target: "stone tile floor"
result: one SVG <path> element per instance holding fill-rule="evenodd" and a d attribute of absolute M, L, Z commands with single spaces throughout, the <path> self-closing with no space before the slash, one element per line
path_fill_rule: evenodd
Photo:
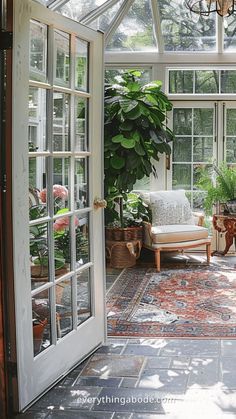
<path fill-rule="evenodd" d="M 107 342 L 85 361 L 79 365 L 24 413 L 15 416 L 19 419 L 92 419 L 151 419 L 164 417 L 170 419 L 236 419 L 236 340 L 171 339 L 131 339 L 109 338 Z M 110 270 L 107 281 L 108 289 L 112 284 L 117 276 L 118 270 Z"/>
<path fill-rule="evenodd" d="M 17 415 L 18 419 L 51 419 L 58 418 L 65 419 L 76 418 L 83 419 L 87 418 L 122 419 L 152 419 L 163 416 L 173 419 L 205 418 L 210 419 L 227 419 L 236 418 L 236 340 L 149 339 L 126 339 L 110 338 L 107 343 L 71 372 L 67 376 L 23 414 Z"/>

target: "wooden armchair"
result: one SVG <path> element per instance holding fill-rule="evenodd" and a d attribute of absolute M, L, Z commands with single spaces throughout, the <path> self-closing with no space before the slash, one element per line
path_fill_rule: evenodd
<path fill-rule="evenodd" d="M 210 264 L 211 248 L 211 240 L 208 236 L 208 232 L 207 228 L 203 227 L 204 216 L 199 213 L 192 213 L 189 202 L 185 195 L 185 191 L 180 191 L 164 191 L 139 193 L 146 203 L 148 203 L 152 211 L 152 224 L 144 222 L 144 233 L 143 246 L 155 252 L 155 260 L 157 271 L 160 271 L 161 260 L 160 255 L 160 251 L 182 251 L 186 249 L 194 248 L 206 245 L 207 263 Z"/>

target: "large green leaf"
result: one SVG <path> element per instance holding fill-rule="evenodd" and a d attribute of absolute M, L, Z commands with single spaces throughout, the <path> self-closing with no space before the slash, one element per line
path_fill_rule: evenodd
<path fill-rule="evenodd" d="M 131 131 L 133 127 L 133 124 L 131 120 L 125 120 L 120 126 L 120 130 L 123 131 Z"/>
<path fill-rule="evenodd" d="M 125 165 L 125 160 L 124 158 L 117 155 L 114 155 L 110 160 L 110 162 L 111 166 L 115 169 L 120 169 L 124 167 Z"/>
<path fill-rule="evenodd" d="M 126 113 L 126 118 L 129 119 L 134 120 L 138 119 L 141 115 L 142 114 L 140 105 L 138 103 L 130 112 Z"/>
<path fill-rule="evenodd" d="M 132 100 L 126 99 L 128 100 L 124 100 L 120 101 L 120 105 L 123 111 L 123 112 L 127 113 L 131 111 L 136 108 L 136 107 L 138 104 L 138 102 L 134 100 Z"/>
<path fill-rule="evenodd" d="M 118 134 L 120 135 L 117 135 L 113 137 L 111 138 L 113 139 L 111 139 L 113 143 L 121 143 L 123 141 L 124 137 L 122 134 Z"/>
<path fill-rule="evenodd" d="M 130 149 L 135 147 L 135 140 L 132 138 L 124 138 L 124 141 L 123 139 L 121 143 L 122 147 L 124 147 L 126 149 Z"/>
<path fill-rule="evenodd" d="M 144 156 L 146 154 L 144 149 L 143 148 L 140 144 L 141 143 L 136 143 L 135 145 L 135 149 L 136 153 L 140 156 Z"/>

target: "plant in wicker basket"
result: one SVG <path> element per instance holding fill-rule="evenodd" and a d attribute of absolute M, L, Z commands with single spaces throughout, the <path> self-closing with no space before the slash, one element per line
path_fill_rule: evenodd
<path fill-rule="evenodd" d="M 128 193 L 132 191 L 136 182 L 146 176 L 157 175 L 153 162 L 159 161 L 159 153 L 170 154 L 171 149 L 168 143 L 173 139 L 173 135 L 166 125 L 166 112 L 172 109 L 172 104 L 161 90 L 161 81 L 154 81 L 143 86 L 140 81 L 141 72 L 137 71 L 128 71 L 117 78 L 117 83 L 113 85 L 106 85 L 105 92 L 105 128 L 104 132 L 105 140 L 104 148 L 105 152 L 104 166 L 105 170 L 104 186 L 107 205 L 105 212 L 105 220 L 106 226 L 115 226 L 117 235 L 121 237 L 116 240 L 122 240 L 122 234 L 119 229 L 137 225 L 137 221 L 145 220 L 145 210 L 140 198 L 133 198 L 133 205 Z M 123 240 L 131 238 L 125 238 L 123 235 Z"/>
<path fill-rule="evenodd" d="M 128 195 L 133 189 L 136 182 L 146 176 L 157 175 L 154 162 L 159 160 L 159 153 L 170 154 L 171 149 L 168 143 L 173 139 L 173 135 L 166 125 L 166 112 L 172 110 L 172 104 L 161 90 L 161 81 L 154 81 L 143 86 L 140 81 L 141 72 L 137 71 L 128 71 L 116 79 L 116 83 L 105 87 L 104 165 L 105 176 L 104 183 L 107 206 L 105 210 L 106 238 L 106 250 L 112 266 L 117 267 L 133 266 L 139 254 L 142 237 L 142 229 L 140 225 L 143 220 L 148 220 L 148 210 L 137 195 L 132 197 Z"/>

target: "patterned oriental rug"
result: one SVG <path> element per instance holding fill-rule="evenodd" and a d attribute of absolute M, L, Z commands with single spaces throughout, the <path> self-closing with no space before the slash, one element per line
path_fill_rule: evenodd
<path fill-rule="evenodd" d="M 108 292 L 107 297 L 108 323 L 108 335 L 124 337 L 161 337 L 232 338 L 236 338 L 236 269 L 223 267 L 213 265 L 209 267 L 204 266 L 188 267 L 181 269 L 168 269 L 158 273 L 153 269 L 137 268 L 124 269 Z"/>

